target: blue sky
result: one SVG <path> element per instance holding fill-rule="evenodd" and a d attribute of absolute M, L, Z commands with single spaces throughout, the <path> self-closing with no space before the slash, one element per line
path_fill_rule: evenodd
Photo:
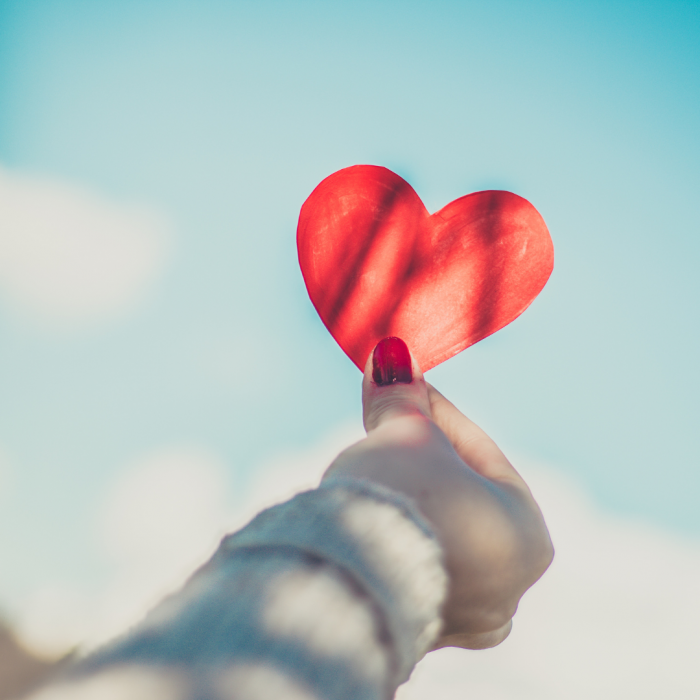
<path fill-rule="evenodd" d="M 82 324 L 44 324 L 6 298 L 0 308 L 0 445 L 13 465 L 8 490 L 0 496 L 0 542 L 15 573 L 3 584 L 9 593 L 51 572 L 87 578 L 102 576 L 99 563 L 87 557 L 90 514 L 122 465 L 149 450 L 172 443 L 205 445 L 225 460 L 230 489 L 241 487 L 260 463 L 281 451 L 302 449 L 342 423 L 359 420 L 359 374 L 323 328 L 306 296 L 295 255 L 295 225 L 301 204 L 318 182 L 336 169 L 361 162 L 387 166 L 409 180 L 432 212 L 462 194 L 481 189 L 508 189 L 529 199 L 544 216 L 555 243 L 555 272 L 537 302 L 512 325 L 432 371 L 428 377 L 509 451 L 545 461 L 581 480 L 603 507 L 693 536 L 700 534 L 699 383 L 700 219 L 696 213 L 700 178 L 700 4 L 689 2 L 157 2 L 0 1 L 0 166 L 12 173 L 72 183 L 118 204 L 154 207 L 171 223 L 159 274 L 129 311 Z"/>

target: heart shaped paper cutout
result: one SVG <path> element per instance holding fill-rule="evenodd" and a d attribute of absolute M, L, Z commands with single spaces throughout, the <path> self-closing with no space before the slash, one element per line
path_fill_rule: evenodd
<path fill-rule="evenodd" d="M 531 304 L 550 276 L 553 266 L 553 244 L 544 220 L 530 202 L 508 191 L 482 191 L 460 197 L 431 216 L 412 187 L 400 177 L 384 167 L 360 165 L 340 170 L 321 181 L 302 206 L 297 232 L 299 261 L 310 298 L 322 320 L 342 349 L 361 370 L 377 342 L 386 336 L 398 336 L 406 342 L 424 372 L 512 322 Z"/>

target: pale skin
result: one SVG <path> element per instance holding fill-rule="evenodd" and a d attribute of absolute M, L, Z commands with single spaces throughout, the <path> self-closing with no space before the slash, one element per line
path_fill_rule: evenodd
<path fill-rule="evenodd" d="M 443 612 L 443 629 L 435 647 L 454 646 L 473 649 L 494 647 L 508 636 L 518 604 L 525 591 L 537 581 L 552 561 L 554 550 L 542 515 L 526 484 L 495 443 L 476 425 L 426 381 L 413 358 L 413 382 L 378 386 L 372 379 L 372 355 L 365 366 L 362 390 L 363 418 L 367 437 L 342 452 L 330 466 L 324 476 L 343 475 L 364 478 L 386 486 L 412 498 L 437 535 L 443 548 L 449 577 L 449 593 Z"/>

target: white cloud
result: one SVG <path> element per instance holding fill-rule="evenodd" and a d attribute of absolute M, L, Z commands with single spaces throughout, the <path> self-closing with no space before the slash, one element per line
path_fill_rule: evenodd
<path fill-rule="evenodd" d="M 526 595 L 515 618 L 512 635 L 498 648 L 477 653 L 450 648 L 428 655 L 416 669 L 411 680 L 399 692 L 397 700 L 437 697 L 448 700 L 476 697 L 486 700 L 575 700 L 592 697 L 609 700 L 700 697 L 700 676 L 697 672 L 697 630 L 700 625 L 700 543 L 635 520 L 613 516 L 595 508 L 578 484 L 565 478 L 555 469 L 526 465 L 522 470 L 545 514 L 557 552 L 551 569 Z"/>
<path fill-rule="evenodd" d="M 284 501 L 303 491 L 317 487 L 324 472 L 339 452 L 365 436 L 361 427 L 356 425 L 343 425 L 331 431 L 315 444 L 309 448 L 274 456 L 257 466 L 252 472 L 246 487 L 236 505 L 235 526 L 240 527 L 263 509 Z"/>
<path fill-rule="evenodd" d="M 22 645 L 36 655 L 49 660 L 59 658 L 88 638 L 91 630 L 91 622 L 95 607 L 93 598 L 77 585 L 59 581 L 47 582 L 28 592 L 27 596 L 11 612 L 15 634 Z"/>
<path fill-rule="evenodd" d="M 520 459 L 516 463 L 532 489 L 545 514 L 557 552 L 551 569 L 526 595 L 515 618 L 513 633 L 500 647 L 485 651 L 446 649 L 425 656 L 410 681 L 400 689 L 396 700 L 463 700 L 466 696 L 488 700 L 575 700 L 594 697 L 609 700 L 700 697 L 700 678 L 696 671 L 697 644 L 696 631 L 700 624 L 700 542 L 634 519 L 611 515 L 595 506 L 579 483 L 562 475 L 561 470 Z M 347 426 L 334 432 L 309 451 L 275 459 L 257 469 L 246 497 L 246 515 L 316 485 L 324 469 L 340 450 L 362 437 L 360 429 Z"/>
<path fill-rule="evenodd" d="M 123 314 L 138 301 L 161 270 L 165 259 L 168 227 L 162 215 L 146 208 L 117 204 L 91 191 L 59 181 L 31 176 L 0 169 L 0 295 L 13 310 L 52 327 L 72 327 Z"/>
<path fill-rule="evenodd" d="M 222 524 L 224 511 L 225 475 L 226 468 L 217 456 L 200 447 L 166 447 L 145 455 L 123 468 L 111 488 L 107 500 L 99 509 L 99 534 L 103 553 L 129 565 L 158 558 L 157 566 L 176 557 L 184 558 L 199 553 L 202 542 L 209 542 Z"/>
<path fill-rule="evenodd" d="M 168 593 L 178 588 L 194 570 L 212 554 L 223 535 L 241 527 L 259 511 L 318 484 L 323 472 L 340 450 L 363 436 L 362 430 L 341 426 L 309 449 L 272 458 L 253 470 L 246 487 L 236 494 L 227 493 L 226 467 L 217 456 L 199 448 L 176 446 L 162 449 L 142 456 L 120 470 L 105 499 L 96 507 L 95 522 L 88 526 L 95 530 L 100 557 L 112 563 L 114 571 L 112 579 L 102 590 L 90 591 L 75 583 L 49 580 L 29 593 L 13 612 L 18 635 L 26 646 L 45 657 L 57 657 L 77 644 L 86 651 L 135 624 Z M 235 508 L 226 507 L 226 500 L 236 502 Z"/>
<path fill-rule="evenodd" d="M 124 467 L 95 511 L 95 522 L 91 524 L 100 558 L 112 568 L 113 576 L 101 590 L 88 590 L 83 586 L 62 581 L 46 582 L 29 593 L 14 614 L 18 635 L 26 646 L 43 656 L 55 657 L 76 645 L 89 649 L 114 636 L 141 619 L 150 608 L 183 583 L 190 574 L 212 554 L 227 529 L 228 516 L 224 506 L 226 490 L 225 467 L 221 460 L 206 450 L 193 447 L 170 447 L 147 454 Z"/>
<path fill-rule="evenodd" d="M 510 638 L 493 650 L 475 652 L 449 648 L 428 655 L 418 666 L 411 680 L 399 690 L 398 700 L 477 698 L 484 700 L 575 700 L 593 697 L 605 700 L 700 697 L 696 632 L 700 624 L 700 543 L 636 520 L 614 516 L 597 509 L 577 483 L 562 476 L 560 470 L 517 461 L 546 515 L 557 551 L 553 566 L 523 599 Z M 308 450 L 272 459 L 254 470 L 234 512 L 224 508 L 224 467 L 213 455 L 197 450 L 172 449 L 150 454 L 122 471 L 97 519 L 101 545 L 118 567 L 109 588 L 92 597 L 48 587 L 36 597 L 34 638 L 24 635 L 25 643 L 59 651 L 61 630 L 70 632 L 63 641 L 99 641 L 137 621 L 164 593 L 178 586 L 190 571 L 210 554 L 221 535 L 267 506 L 317 484 L 323 471 L 340 449 L 362 436 L 357 428 L 341 428 Z"/>

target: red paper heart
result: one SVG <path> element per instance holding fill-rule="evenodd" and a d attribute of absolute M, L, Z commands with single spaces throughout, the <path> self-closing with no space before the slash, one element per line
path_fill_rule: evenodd
<path fill-rule="evenodd" d="M 296 237 L 302 273 L 311 299 L 326 327 L 349 357 L 362 370 L 375 344 L 385 336 L 398 336 L 406 342 L 424 372 L 510 323 L 530 305 L 550 276 L 553 266 L 553 245 L 543 218 L 528 201 L 507 191 L 482 191 L 459 198 L 431 216 L 410 184 L 384 167 L 360 165 L 340 170 L 321 181 L 302 206 Z"/>

